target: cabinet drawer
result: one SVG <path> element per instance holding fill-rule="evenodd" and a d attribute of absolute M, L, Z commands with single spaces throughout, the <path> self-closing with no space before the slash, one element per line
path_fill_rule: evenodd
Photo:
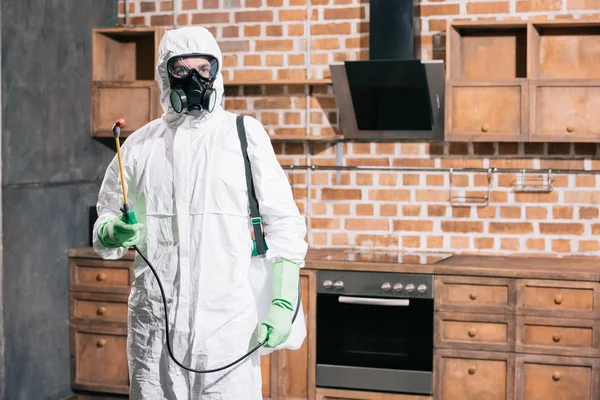
<path fill-rule="evenodd" d="M 133 261 L 84 259 L 71 258 L 69 262 L 70 266 L 70 289 L 74 291 L 83 291 L 103 293 L 128 294 L 130 290 L 130 285 L 134 278 L 133 267 Z"/>
<path fill-rule="evenodd" d="M 70 299 L 70 311 L 71 321 L 76 323 L 97 322 L 122 324 L 127 325 L 128 309 L 128 295 L 101 294 L 82 292 L 71 292 Z"/>
<path fill-rule="evenodd" d="M 518 352 L 572 356 L 588 356 L 595 357 L 600 356 L 600 321 L 585 319 L 563 319 L 532 317 L 517 317 L 517 335 L 516 348 Z"/>
<path fill-rule="evenodd" d="M 435 361 L 435 376 L 434 399 L 441 400 L 513 400 L 514 369 L 514 355 L 507 353 L 444 350 L 436 350 Z"/>
<path fill-rule="evenodd" d="M 582 82 L 565 80 L 561 81 L 551 81 L 537 80 L 531 86 L 532 110 L 536 110 L 531 116 L 532 139 L 536 140 L 568 142 L 572 141 L 585 142 L 593 142 L 600 141 L 600 133 L 597 132 L 600 125 L 600 88 L 600 81 Z"/>
<path fill-rule="evenodd" d="M 517 379 L 516 398 L 522 400 L 598 400 L 599 396 L 600 377 L 598 371 L 598 360 L 589 358 L 573 357 L 558 357 L 527 355 L 518 355 L 516 363 Z"/>
<path fill-rule="evenodd" d="M 436 310 L 445 311 L 464 311 L 471 312 L 506 313 L 514 310 L 514 297 L 513 282 L 507 279 L 478 278 L 441 276 L 435 278 L 435 287 L 436 293 L 435 304 Z"/>
<path fill-rule="evenodd" d="M 580 318 L 597 318 L 599 314 L 598 310 L 600 298 L 600 284 L 588 282 L 553 281 L 537 280 L 520 280 L 518 283 L 518 289 L 517 306 L 519 314 L 559 317 Z"/>
<path fill-rule="evenodd" d="M 447 112 L 447 136 L 450 140 L 499 141 L 522 139 L 528 136 L 527 103 L 528 99 L 527 82 L 521 79 L 503 81 L 479 83 L 471 81 L 463 81 L 457 80 L 449 82 L 446 97 L 450 100 Z"/>
<path fill-rule="evenodd" d="M 123 394 L 129 394 L 129 385 L 128 368 L 126 352 L 126 343 L 127 339 L 126 328 L 95 328 L 89 330 L 76 324 L 71 326 L 71 354 L 72 362 L 71 369 L 72 389 L 76 389 L 110 393 Z"/>
<path fill-rule="evenodd" d="M 515 320 L 513 316 L 436 312 L 435 315 L 435 334 L 434 341 L 435 347 L 444 348 L 460 348 L 476 350 L 513 351 L 514 345 Z"/>

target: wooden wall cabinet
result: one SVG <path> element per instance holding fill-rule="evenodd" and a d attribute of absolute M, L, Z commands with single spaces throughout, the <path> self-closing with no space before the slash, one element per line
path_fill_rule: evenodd
<path fill-rule="evenodd" d="M 592 400 L 600 398 L 600 282 L 453 276 L 436 276 L 434 360 L 434 400 L 474 400 L 483 398 L 493 400 Z M 459 306 L 463 312 L 457 312 Z"/>
<path fill-rule="evenodd" d="M 154 75 L 158 56 L 158 46 L 165 31 L 165 28 L 145 27 L 137 28 L 99 28 L 93 30 L 91 101 L 91 136 L 96 137 L 112 137 L 111 127 L 118 118 L 123 118 L 127 121 L 125 127 L 121 129 L 121 137 L 125 138 L 133 132 L 152 120 L 162 116 L 162 109 L 160 105 L 160 91 Z"/>
<path fill-rule="evenodd" d="M 513 21 L 455 22 L 450 21 L 447 31 L 446 141 L 497 141 L 596 142 L 600 139 L 600 117 L 597 110 L 600 105 L 600 71 L 597 67 L 600 57 L 600 22 L 585 21 L 559 22 Z"/>

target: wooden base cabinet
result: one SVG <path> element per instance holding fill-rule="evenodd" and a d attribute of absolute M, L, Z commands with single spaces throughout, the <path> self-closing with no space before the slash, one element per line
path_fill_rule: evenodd
<path fill-rule="evenodd" d="M 482 277 L 437 276 L 435 280 L 436 296 L 435 305 L 434 400 L 600 400 L 600 282 Z M 457 312 L 457 307 L 462 308 L 463 312 Z"/>

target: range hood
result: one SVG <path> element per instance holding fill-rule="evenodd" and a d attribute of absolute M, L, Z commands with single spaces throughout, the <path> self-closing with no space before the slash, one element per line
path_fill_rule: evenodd
<path fill-rule="evenodd" d="M 382 140 L 431 141 L 441 141 L 444 137 L 444 105 L 445 75 L 443 61 L 423 62 L 415 58 L 414 51 L 413 0 L 370 0 L 369 43 L 369 61 L 347 61 L 342 64 L 330 65 L 331 77 L 341 123 L 340 127 L 345 138 L 372 141 Z"/>

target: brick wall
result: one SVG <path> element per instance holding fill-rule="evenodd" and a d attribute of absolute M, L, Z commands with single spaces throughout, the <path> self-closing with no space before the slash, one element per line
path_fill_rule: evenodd
<path fill-rule="evenodd" d="M 556 256 L 573 254 L 600 255 L 599 232 L 600 174 L 554 175 L 555 187 L 551 193 L 517 193 L 513 191 L 517 174 L 493 173 L 491 177 L 491 196 L 488 206 L 451 207 L 449 203 L 449 174 L 445 172 L 344 171 L 340 174 L 330 171 L 295 171 L 289 175 L 298 204 L 309 220 L 309 243 L 314 247 L 351 246 L 493 254 L 534 254 Z M 158 1 L 120 0 L 121 23 L 162 26 L 198 24 L 209 28 L 219 41 L 225 57 L 225 80 L 248 79 L 327 78 L 329 63 L 368 58 L 368 0 L 308 0 L 256 0 L 186 0 Z M 343 143 L 344 165 L 373 166 L 511 168 L 600 169 L 600 148 L 596 144 L 541 143 Z M 511 18 L 600 19 L 600 0 L 511 0 L 507 1 L 415 0 L 417 56 L 424 60 L 445 58 L 445 29 L 448 19 L 507 19 Z M 309 89 L 302 86 L 228 86 L 226 107 L 232 111 L 254 116 L 261 120 L 271 135 L 326 135 L 336 132 L 336 109 L 331 87 L 317 84 Z M 324 143 L 275 142 L 274 146 L 283 164 L 334 165 L 335 160 L 334 146 Z M 453 196 L 487 194 L 488 176 L 480 173 L 453 173 L 452 178 Z"/>

